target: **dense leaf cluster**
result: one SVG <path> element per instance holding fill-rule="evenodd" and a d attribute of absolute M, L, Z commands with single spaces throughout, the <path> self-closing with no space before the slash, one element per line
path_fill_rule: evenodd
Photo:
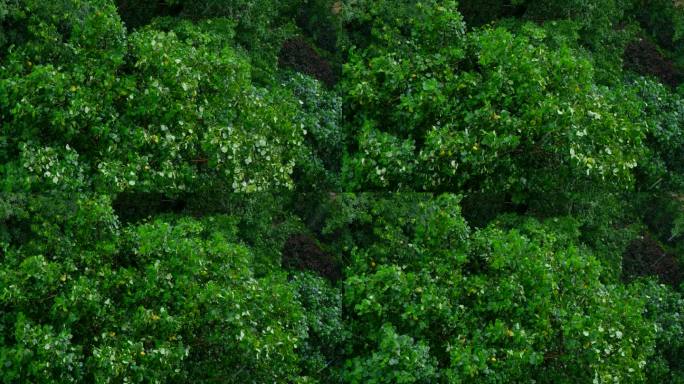
<path fill-rule="evenodd" d="M 199 0 L 0 0 L 0 383 L 508 383 L 684 383 L 684 86 L 684 5 L 673 0 L 447 0 Z"/>

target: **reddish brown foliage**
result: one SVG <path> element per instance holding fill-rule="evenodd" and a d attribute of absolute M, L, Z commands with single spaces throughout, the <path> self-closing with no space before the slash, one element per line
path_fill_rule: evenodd
<path fill-rule="evenodd" d="M 624 62 L 625 68 L 633 71 L 639 74 L 648 76 L 648 75 L 657 77 L 664 84 L 675 87 L 681 80 L 681 74 L 674 65 L 673 62 L 664 57 L 660 52 L 656 44 L 646 39 L 638 39 L 630 43 L 626 48 L 624 55 Z"/>
<path fill-rule="evenodd" d="M 334 85 L 337 81 L 337 77 L 330 63 L 324 59 L 302 38 L 297 37 L 286 40 L 283 44 L 279 56 L 279 67 L 288 68 L 311 76 L 330 86 Z"/>
<path fill-rule="evenodd" d="M 282 255 L 282 264 L 284 268 L 306 271 L 312 271 L 332 281 L 338 280 L 342 277 L 340 269 L 332 255 L 325 252 L 319 247 L 315 240 L 305 235 L 293 235 L 286 241 Z"/>
<path fill-rule="evenodd" d="M 667 253 L 654 239 L 649 236 L 644 236 L 633 241 L 627 248 L 623 257 L 623 275 L 628 279 L 643 276 L 657 276 L 664 283 L 676 286 L 682 281 L 683 275 L 676 258 L 672 255 Z"/>

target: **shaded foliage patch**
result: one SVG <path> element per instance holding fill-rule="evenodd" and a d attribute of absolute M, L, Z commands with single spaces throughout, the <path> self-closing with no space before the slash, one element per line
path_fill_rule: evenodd
<path fill-rule="evenodd" d="M 679 267 L 677 260 L 673 255 L 667 253 L 659 243 L 650 236 L 647 235 L 640 238 L 633 240 L 626 250 L 623 259 L 623 275 L 626 279 L 630 280 L 637 277 L 646 276 L 657 276 L 664 283 L 676 286 L 682 281 L 682 272 Z"/>
<path fill-rule="evenodd" d="M 282 68 L 288 68 L 311 76 L 319 80 L 329 86 L 333 86 L 337 81 L 337 76 L 330 63 L 318 54 L 314 48 L 301 37 L 294 37 L 283 42 L 279 56 L 279 66 Z"/>
<path fill-rule="evenodd" d="M 315 240 L 308 236 L 299 234 L 289 237 L 285 244 L 282 255 L 282 264 L 285 268 L 303 271 L 312 271 L 332 281 L 340 280 L 341 276 L 341 272 L 339 267 L 331 254 L 324 252 L 316 242 Z"/>
<path fill-rule="evenodd" d="M 653 76 L 657 78 L 663 83 L 674 87 L 680 83 L 682 75 L 671 61 L 664 57 L 659 51 L 657 45 L 647 39 L 640 38 L 628 44 L 625 50 L 624 57 L 624 61 L 625 68 L 644 76 Z"/>

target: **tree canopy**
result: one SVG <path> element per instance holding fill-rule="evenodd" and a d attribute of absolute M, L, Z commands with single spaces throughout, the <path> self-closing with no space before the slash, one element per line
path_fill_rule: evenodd
<path fill-rule="evenodd" d="M 674 0 L 420 0 L 159 0 L 0 0 L 0 383 L 539 383 L 684 383 L 684 5 Z"/>

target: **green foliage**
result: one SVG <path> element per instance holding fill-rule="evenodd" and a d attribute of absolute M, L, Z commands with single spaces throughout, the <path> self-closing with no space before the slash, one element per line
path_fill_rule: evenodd
<path fill-rule="evenodd" d="M 669 91 L 665 86 L 647 79 L 636 79 L 634 85 L 639 91 L 639 95 L 644 101 L 645 108 L 641 117 L 646 123 L 648 127 L 648 142 L 649 154 L 645 158 L 644 171 L 649 173 L 651 178 L 666 177 L 670 180 L 665 183 L 670 185 L 677 182 L 676 178 L 684 172 L 684 134 L 681 130 L 681 126 L 684 112 L 684 101 L 680 96 Z"/>
<path fill-rule="evenodd" d="M 444 195 L 434 198 L 430 194 L 422 193 L 380 194 L 368 193 L 354 194 L 349 193 L 336 195 L 328 206 L 328 210 L 322 230 L 323 234 L 331 237 L 330 241 L 337 249 L 352 253 L 348 263 L 353 274 L 373 270 L 377 264 L 392 263 L 413 269 L 430 268 L 450 268 L 453 258 L 464 252 L 462 247 L 469 231 L 466 223 L 460 215 L 459 197 L 454 195 Z"/>
<path fill-rule="evenodd" d="M 305 145 L 298 163 L 297 185 L 304 188 L 304 192 L 311 190 L 327 190 L 339 188 L 338 174 L 341 166 L 342 158 L 347 141 L 347 136 L 342 123 L 342 100 L 334 93 L 325 89 L 317 80 L 302 74 L 295 73 L 288 76 L 284 84 L 286 88 L 291 90 L 301 106 L 299 117 L 299 125 L 304 128 Z"/>
<path fill-rule="evenodd" d="M 681 312 L 684 303 L 684 299 L 681 294 L 664 285 L 659 285 L 652 281 L 647 281 L 641 286 L 642 294 L 647 300 L 647 316 L 655 322 L 657 327 L 657 335 L 656 340 L 657 346 L 656 353 L 647 364 L 647 383 L 666 383 L 679 384 L 684 382 L 684 366 L 682 357 L 684 356 L 684 337 L 684 317 Z"/>
<path fill-rule="evenodd" d="M 0 382 L 5 383 L 508 383 L 684 383 L 681 267 L 684 230 L 684 94 L 629 72 L 633 69 L 661 75 L 674 88 L 680 76 L 684 19 L 679 0 L 490 0 L 482 1 L 394 0 L 161 0 L 0 0 Z M 645 275 L 667 269 L 669 287 L 656 284 L 652 278 L 628 282 L 636 262 L 649 262 Z M 634 35 L 650 44 L 631 44 L 623 51 Z"/>
<path fill-rule="evenodd" d="M 336 58 L 336 61 L 343 60 L 344 52 L 340 48 L 344 45 L 346 36 L 341 16 L 340 15 L 346 6 L 343 1 L 335 0 L 302 0 L 297 2 L 294 12 L 294 18 L 298 26 L 306 35 L 310 36 L 317 46 Z"/>
<path fill-rule="evenodd" d="M 649 226 L 663 241 L 670 242 L 682 236 L 678 226 L 684 216 L 684 205 L 680 197 L 684 191 L 684 133 L 681 129 L 684 112 L 684 102 L 680 96 L 671 92 L 661 84 L 645 79 L 636 79 L 633 86 L 637 89 L 645 107 L 640 117 L 647 125 L 647 150 L 639 168 L 640 176 L 638 187 L 639 194 L 635 196 L 636 203 L 644 213 L 644 220 Z"/>
<path fill-rule="evenodd" d="M 578 24 L 582 43 L 588 48 L 600 55 L 615 55 L 609 59 L 619 62 L 619 58 L 626 42 L 625 27 L 625 12 L 631 9 L 633 0 L 563 0 L 557 1 L 535 0 L 512 0 L 514 4 L 522 5 L 526 8 L 525 17 L 535 20 L 566 19 L 572 20 Z M 607 44 L 615 44 L 615 47 L 606 47 Z"/>
<path fill-rule="evenodd" d="M 507 17 L 524 13 L 524 7 L 518 3 L 513 3 L 509 0 L 461 0 L 458 2 L 459 8 L 459 12 L 463 14 L 466 23 L 469 27 L 474 28 L 482 26 Z"/>
<path fill-rule="evenodd" d="M 481 191 L 511 194 L 515 202 L 525 202 L 541 195 L 569 196 L 586 190 L 589 185 L 608 190 L 628 188 L 640 155 L 644 128 L 632 120 L 639 108 L 638 100 L 628 88 L 608 89 L 594 86 L 591 64 L 568 47 L 548 48 L 541 42 L 547 35 L 543 29 L 527 24 L 517 36 L 502 29 L 487 30 L 449 39 L 447 44 L 435 43 L 419 34 L 401 40 L 406 44 L 392 44 L 397 34 L 387 34 L 383 43 L 352 53 L 343 84 L 349 105 L 350 117 L 363 130 L 355 132 L 359 150 L 345 162 L 346 179 L 350 188 L 361 189 Z M 449 36 L 453 31 L 437 21 L 430 33 Z"/>
<path fill-rule="evenodd" d="M 596 70 L 596 80 L 602 83 L 620 84 L 622 75 L 622 55 L 627 44 L 634 36 L 637 28 L 632 21 L 632 9 L 638 7 L 633 0 L 560 0 L 556 1 L 538 0 L 489 0 L 485 3 L 471 0 L 460 1 L 460 9 L 469 21 L 469 26 L 471 21 L 477 26 L 488 23 L 500 25 L 523 24 L 530 21 L 535 22 L 552 34 L 564 34 L 563 28 L 558 26 L 558 23 L 572 27 L 576 35 L 573 47 L 579 49 L 586 49 Z"/>
<path fill-rule="evenodd" d="M 128 228 L 121 234 L 121 245 L 110 259 L 101 258 L 86 267 L 80 263 L 78 251 L 58 257 L 53 252 L 49 259 L 25 249 L 11 249 L 5 257 L 0 272 L 2 286 L 0 306 L 7 315 L 2 318 L 3 342 L 0 354 L 4 381 L 77 382 L 89 377 L 98 382 L 126 381 L 207 382 L 218 380 L 230 382 L 289 380 L 296 376 L 298 369 L 297 344 L 306 331 L 302 309 L 283 275 L 275 273 L 261 278 L 254 278 L 251 271 L 251 253 L 246 247 L 232 243 L 220 230 L 205 230 L 205 224 L 188 219 L 183 219 L 174 224 L 159 221 Z M 92 239 L 99 244 L 107 241 L 105 237 Z M 68 244 L 68 238 L 55 241 Z"/>
<path fill-rule="evenodd" d="M 661 46 L 669 50 L 676 50 L 681 59 L 683 38 L 684 36 L 684 11 L 681 2 L 672 0 L 654 0 L 650 1 L 638 0 L 634 0 L 634 5 L 632 11 L 633 15 L 650 35 L 657 39 Z"/>
<path fill-rule="evenodd" d="M 205 18 L 219 18 L 223 17 L 235 20 L 239 23 L 240 31 L 246 33 L 256 33 L 264 35 L 268 33 L 268 29 L 271 25 L 281 21 L 285 14 L 290 12 L 291 8 L 295 6 L 295 2 L 290 0 L 275 2 L 267 0 L 259 0 L 255 1 L 243 0 L 234 0 L 230 1 L 218 0 L 205 0 L 197 1 L 175 0 L 164 0 L 168 5 L 181 7 L 180 15 L 188 17 L 192 19 Z M 244 37 L 255 37 L 253 35 Z"/>
<path fill-rule="evenodd" d="M 457 9 L 457 3 L 451 0 L 445 1 L 430 0 L 422 2 L 412 0 L 386 1 L 355 0 L 357 1 L 347 1 L 341 9 L 341 18 L 348 30 L 354 27 L 348 38 L 349 44 L 370 49 L 379 48 L 376 44 L 382 46 L 392 42 L 401 50 L 419 50 L 426 49 L 428 53 L 442 44 L 446 45 L 461 37 L 465 27 L 461 16 Z"/>
<path fill-rule="evenodd" d="M 65 331 L 57 332 L 49 325 L 42 326 L 28 321 L 24 316 L 19 316 L 15 328 L 15 337 L 18 342 L 13 349 L 0 348 L 0 360 L 3 364 L 3 381 L 7 383 L 20 380 L 33 379 L 48 383 L 71 383 L 83 380 L 83 365 L 81 348 L 71 343 L 72 335 Z M 20 366 L 18 370 L 14 365 Z"/>
<path fill-rule="evenodd" d="M 342 295 L 339 289 L 330 286 L 328 282 L 310 273 L 297 273 L 290 282 L 304 311 L 305 320 L 308 331 L 306 337 L 299 348 L 303 375 L 317 378 L 324 382 L 331 382 L 337 374 L 333 369 L 335 361 L 342 352 L 351 335 L 346 329 L 342 313 Z"/>
<path fill-rule="evenodd" d="M 503 231 L 494 227 L 479 231 L 460 240 L 460 246 L 444 241 L 435 241 L 432 250 L 443 250 L 427 265 L 419 255 L 409 261 L 381 258 L 383 253 L 399 256 L 408 249 L 421 248 L 418 241 L 386 244 L 381 240 L 367 247 L 366 260 L 373 260 L 368 268 L 363 268 L 346 280 L 345 303 L 352 312 L 352 332 L 363 337 L 355 344 L 360 351 L 381 341 L 383 324 L 390 322 L 397 332 L 424 343 L 438 363 L 441 374 L 451 382 L 497 382 L 533 379 L 539 382 L 590 382 L 594 380 L 640 381 L 644 378 L 643 368 L 653 349 L 653 326 L 643 319 L 644 304 L 630 289 L 601 283 L 601 267 L 598 261 L 574 246 L 578 227 L 567 221 L 552 221 L 552 227 L 528 221 L 524 226 L 527 236 L 515 230 Z M 440 223 L 449 230 L 437 233 L 462 232 L 461 224 L 441 218 L 430 223 Z M 384 220 L 376 219 L 378 233 L 396 233 Z M 406 225 L 420 234 L 420 223 Z M 349 366 L 357 366 L 353 359 Z M 436 253 L 430 251 L 424 258 Z M 442 235 L 431 238 L 443 239 Z"/>
<path fill-rule="evenodd" d="M 277 60 L 277 55 L 283 40 L 294 33 L 295 29 L 290 17 L 298 7 L 299 1 L 291 0 L 274 1 L 270 0 L 233 0 L 229 1 L 221 0 L 164 0 L 166 4 L 178 10 L 179 17 L 186 18 L 193 20 L 218 18 L 222 17 L 234 21 L 236 32 L 235 39 L 238 44 L 248 50 L 255 72 L 255 78 L 262 83 L 271 83 Z"/>
<path fill-rule="evenodd" d="M 0 117 L 3 121 L 0 156 L 4 161 L 2 190 L 43 189 L 36 185 L 74 183 L 74 189 L 91 185 L 103 192 L 135 191 L 179 193 L 212 183 L 237 192 L 250 192 L 292 186 L 291 178 L 296 154 L 303 141 L 303 129 L 295 123 L 296 101 L 285 91 L 259 88 L 251 85 L 250 66 L 245 57 L 225 44 L 227 38 L 217 32 L 230 30 L 230 22 L 219 20 L 196 26 L 181 22 L 178 32 L 144 29 L 127 36 L 111 5 L 100 10 L 90 8 L 61 11 L 67 21 L 85 12 L 92 26 L 75 24 L 69 32 L 70 41 L 62 41 L 48 15 L 33 12 L 27 21 L 43 29 L 32 34 L 30 42 L 10 52 L 0 68 Z M 28 3 L 23 10 L 29 12 L 32 7 Z"/>
<path fill-rule="evenodd" d="M 225 193 L 221 190 L 211 187 L 193 194 L 183 196 L 187 204 L 185 214 L 200 216 L 207 214 L 216 215 L 228 215 L 235 227 L 235 236 L 250 247 L 254 256 L 254 263 L 253 268 L 256 275 L 261 276 L 281 266 L 281 253 L 286 240 L 292 235 L 307 231 L 301 219 L 289 210 L 292 197 L 288 194 L 283 194 L 264 192 L 247 194 L 243 193 Z M 171 217 L 184 217 L 180 214 Z"/>
<path fill-rule="evenodd" d="M 235 40 L 240 46 L 248 51 L 255 71 L 255 76 L 261 83 L 271 83 L 276 68 L 277 56 L 280 45 L 285 38 L 293 34 L 296 28 L 291 18 L 301 6 L 300 1 L 290 0 L 277 1 L 265 0 L 233 0 L 229 1 L 221 0 L 161 0 L 152 2 L 144 0 L 116 0 L 119 12 L 129 28 L 135 29 L 156 23 L 160 17 L 171 17 L 175 20 L 190 20 L 198 22 L 204 20 L 212 20 L 218 18 L 223 18 L 233 21 L 236 31 Z"/>
<path fill-rule="evenodd" d="M 343 376 L 344 381 L 350 383 L 432 383 L 437 377 L 434 359 L 429 356 L 429 347 L 422 343 L 416 343 L 411 337 L 404 335 L 398 335 L 392 325 L 387 325 L 382 328 L 377 347 L 370 357 L 359 357 L 347 362 Z"/>

